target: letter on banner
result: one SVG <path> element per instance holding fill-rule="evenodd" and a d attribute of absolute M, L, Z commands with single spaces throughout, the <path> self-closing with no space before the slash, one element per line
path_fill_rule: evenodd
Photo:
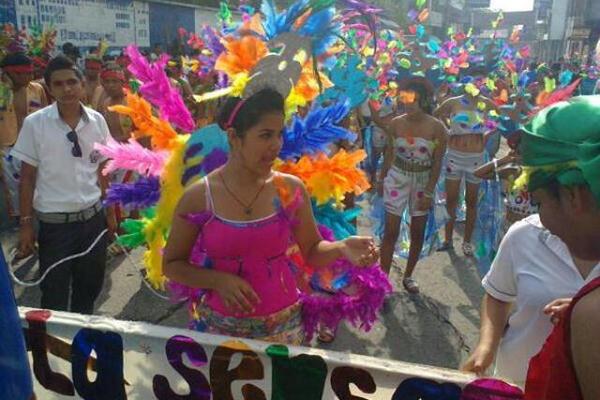
<path fill-rule="evenodd" d="M 187 355 L 190 362 L 194 367 L 202 367 L 208 364 L 208 359 L 204 348 L 192 338 L 181 335 L 177 335 L 170 338 L 167 342 L 165 349 L 166 355 L 169 363 L 184 379 L 188 384 L 190 388 L 190 393 L 186 395 L 181 395 L 177 394 L 172 390 L 166 377 L 162 375 L 156 375 L 153 379 L 153 390 L 155 395 L 158 400 L 211 400 L 211 390 L 208 382 L 204 374 L 200 371 L 185 366 L 183 362 L 183 354 Z"/>
<path fill-rule="evenodd" d="M 376 385 L 371 375 L 366 371 L 362 369 L 352 367 L 342 366 L 334 369 L 331 378 L 331 385 L 334 392 L 339 398 L 341 400 L 369 400 L 362 397 L 353 396 L 350 392 L 350 384 L 355 384 L 363 393 L 372 394 L 376 392 Z"/>
<path fill-rule="evenodd" d="M 230 387 L 232 382 L 238 380 L 260 380 L 264 379 L 264 367 L 257 354 L 250 349 L 245 343 L 238 341 L 226 341 L 216 348 L 212 355 L 210 366 L 210 380 L 214 395 L 214 399 L 225 400 L 235 400 Z M 242 386 L 242 392 L 244 400 L 266 400 L 266 396 L 262 390 L 256 386 L 251 384 L 246 384 Z M 233 355 L 237 353 L 242 353 L 242 359 L 240 363 L 236 368 L 229 370 L 230 363 Z"/>
<path fill-rule="evenodd" d="M 78 394 L 86 400 L 99 399 L 121 400 L 126 399 L 123 370 L 123 341 L 119 334 L 112 332 L 103 332 L 88 328 L 83 328 L 76 335 L 73 340 L 71 357 L 73 382 Z M 93 349 L 97 355 L 96 367 L 97 377 L 94 382 L 89 381 L 87 365 Z"/>
<path fill-rule="evenodd" d="M 293 400 L 320 399 L 323 397 L 324 387 L 327 375 L 327 366 L 324 360 L 320 356 L 303 354 L 289 358 L 289 351 L 287 347 L 283 345 L 273 345 L 268 347 L 266 352 L 272 360 L 272 395 L 271 400 Z"/>

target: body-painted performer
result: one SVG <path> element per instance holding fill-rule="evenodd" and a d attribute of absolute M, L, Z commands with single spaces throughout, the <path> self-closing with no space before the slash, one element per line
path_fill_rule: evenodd
<path fill-rule="evenodd" d="M 7 209 L 10 217 L 15 218 L 19 216 L 19 193 L 18 189 L 20 174 L 21 162 L 9 154 L 11 148 L 15 145 L 24 120 L 30 114 L 46 106 L 47 102 L 44 89 L 40 84 L 33 82 L 33 65 L 31 59 L 23 53 L 14 53 L 6 55 L 0 62 L 1 76 L 0 91 L 0 186 L 7 201 Z"/>
<path fill-rule="evenodd" d="M 411 235 L 409 256 L 402 283 L 406 290 L 412 293 L 419 293 L 419 286 L 412 276 L 422 249 L 427 217 L 433 205 L 435 188 L 440 174 L 444 154 L 446 150 L 446 129 L 440 121 L 431 116 L 433 91 L 425 79 L 413 78 L 404 84 L 398 98 L 405 106 L 407 113 L 392 120 L 387 130 L 390 139 L 384 158 L 384 167 L 381 173 L 385 211 L 385 226 L 381 252 L 382 268 L 389 274 L 395 245 L 399 235 L 402 216 L 407 207 L 411 217 L 410 229 Z M 378 120 L 376 111 L 372 109 L 374 120 Z"/>
<path fill-rule="evenodd" d="M 451 98 L 442 103 L 434 112 L 434 116 L 447 123 L 449 128 L 448 132 L 449 136 L 446 160 L 446 180 L 445 184 L 447 208 L 450 219 L 446 225 L 445 234 L 445 242 L 440 250 L 446 250 L 452 247 L 454 227 L 461 183 L 464 179 L 466 189 L 465 197 L 467 213 L 464 239 L 462 248 L 465 255 L 470 256 L 474 255 L 474 248 L 471 242 L 476 220 L 478 193 L 481 179 L 474 175 L 474 171 L 484 163 L 484 135 L 487 130 L 485 122 L 489 112 L 496 109 L 495 104 L 487 98 L 480 95 L 479 90 L 474 88 L 470 91 L 460 96 Z"/>

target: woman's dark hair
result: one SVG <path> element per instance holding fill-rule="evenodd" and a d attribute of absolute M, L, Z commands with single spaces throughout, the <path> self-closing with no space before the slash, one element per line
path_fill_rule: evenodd
<path fill-rule="evenodd" d="M 433 112 L 433 96 L 428 89 L 423 83 L 417 82 L 409 82 L 406 87 L 406 90 L 413 91 L 418 94 L 418 102 L 419 108 L 427 114 L 431 115 Z"/>
<path fill-rule="evenodd" d="M 53 72 L 60 70 L 72 70 L 80 81 L 83 79 L 81 72 L 71 60 L 65 56 L 59 55 L 49 61 L 44 73 L 44 81 L 49 88 L 51 85 L 51 76 Z"/>
<path fill-rule="evenodd" d="M 263 115 L 275 112 L 284 113 L 284 100 L 281 94 L 272 88 L 266 88 L 243 100 L 238 97 L 232 97 L 228 98 L 221 108 L 217 120 L 218 124 L 221 129 L 225 130 L 231 127 L 235 129 L 238 136 L 243 136 L 247 130 L 256 125 L 260 120 Z M 241 101 L 245 101 L 239 108 L 238 105 Z M 233 113 L 236 115 L 231 119 Z M 231 125 L 227 126 L 231 120 Z"/>

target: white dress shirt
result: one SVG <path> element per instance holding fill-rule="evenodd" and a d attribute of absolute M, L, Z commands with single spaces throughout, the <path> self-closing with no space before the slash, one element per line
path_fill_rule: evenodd
<path fill-rule="evenodd" d="M 109 136 L 109 130 L 103 115 L 82 105 L 83 115 L 75 129 L 83 157 L 72 156 L 73 143 L 68 140 L 67 135 L 72 129 L 60 118 L 56 102 L 26 117 L 16 143 L 10 154 L 16 158 L 37 168 L 36 184 L 33 205 L 36 211 L 45 213 L 66 212 L 77 212 L 92 206 L 102 197 L 98 181 L 99 164 L 105 160 L 94 147 L 95 143 L 105 144 Z"/>
<path fill-rule="evenodd" d="M 587 283 L 600 275 L 600 264 L 596 265 L 585 280 L 575 265 L 569 250 L 562 240 L 544 228 L 537 213 L 514 224 L 503 239 L 491 268 L 483 280 L 483 287 L 489 295 L 501 301 L 513 303 L 513 309 L 508 321 L 508 326 L 501 341 L 496 358 L 494 375 L 509 379 L 520 386 L 524 386 L 530 358 L 540 351 L 553 326 L 548 315 L 543 314 L 543 307 L 558 298 L 571 298 Z"/>

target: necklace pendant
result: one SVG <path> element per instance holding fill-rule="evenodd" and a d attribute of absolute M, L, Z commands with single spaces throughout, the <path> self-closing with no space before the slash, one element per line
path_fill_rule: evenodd
<path fill-rule="evenodd" d="M 247 208 L 244 210 L 245 214 L 249 216 L 252 212 L 252 209 L 251 208 Z"/>

